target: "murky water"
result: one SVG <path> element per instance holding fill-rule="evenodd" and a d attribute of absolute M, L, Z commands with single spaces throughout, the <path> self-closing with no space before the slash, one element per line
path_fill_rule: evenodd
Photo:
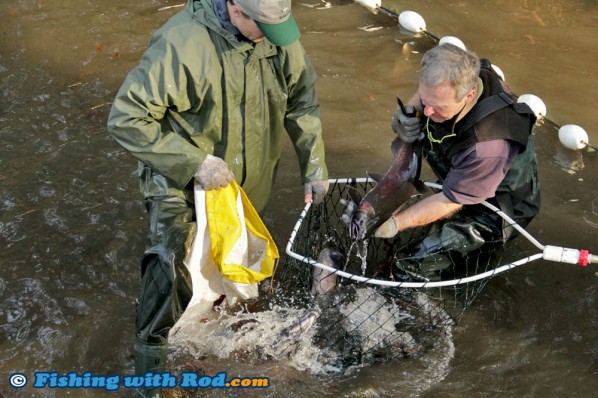
<path fill-rule="evenodd" d="M 7 386 L 8 375 L 19 371 L 31 377 L 35 371 L 86 372 L 127 375 L 132 373 L 131 343 L 134 331 L 134 303 L 138 290 L 138 268 L 147 223 L 138 192 L 134 159 L 107 136 L 105 125 L 109 105 L 128 70 L 137 63 L 153 31 L 179 9 L 157 10 L 183 1 L 57 1 L 23 0 L 1 2 L 0 53 L 0 266 L 0 394 L 4 396 L 107 396 L 105 391 L 16 390 Z M 364 369 L 348 377 L 323 381 L 305 374 L 289 373 L 282 363 L 261 369 L 272 378 L 274 397 L 303 392 L 308 395 L 371 396 L 473 397 L 488 396 L 594 396 L 598 388 L 598 269 L 538 261 L 494 279 L 453 331 L 455 353 L 442 383 L 415 387 L 400 363 Z M 303 32 L 303 43 L 317 68 L 329 167 L 332 177 L 353 177 L 386 170 L 390 157 L 390 117 L 396 105 L 395 95 L 407 98 L 415 89 L 420 55 L 434 44 L 430 38 L 405 36 L 388 15 L 373 15 L 353 2 L 338 0 L 325 10 L 294 2 L 295 14 Z M 384 1 L 388 8 L 416 10 L 426 19 L 428 30 L 438 36 L 456 35 L 471 49 L 500 66 L 514 92 L 536 94 L 546 102 L 549 117 L 559 124 L 578 124 L 585 128 L 594 144 L 598 143 L 595 66 L 598 56 L 598 6 L 592 1 L 449 1 Z M 543 193 L 543 210 L 528 230 L 543 243 L 598 251 L 598 156 L 562 149 L 553 126 L 538 128 L 538 153 Z M 283 248 L 302 205 L 295 158 L 288 144 L 266 220 L 275 238 Z M 233 364 L 213 364 L 216 372 Z M 131 392 L 122 390 L 109 395 L 129 396 Z"/>

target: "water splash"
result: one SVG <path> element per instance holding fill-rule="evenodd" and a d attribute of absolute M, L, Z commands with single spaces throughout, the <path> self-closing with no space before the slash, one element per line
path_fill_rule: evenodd
<path fill-rule="evenodd" d="M 351 259 L 353 252 L 355 252 L 355 256 L 361 261 L 361 267 L 362 275 L 365 275 L 367 268 L 367 260 L 368 244 L 368 240 L 363 240 L 361 241 L 353 241 L 350 246 L 348 252 L 346 261 L 343 270 L 345 270 Z"/>
<path fill-rule="evenodd" d="M 245 311 L 233 312 L 229 311 L 213 312 L 210 305 L 199 305 L 187 310 L 170 334 L 171 354 L 174 363 L 183 366 L 190 363 L 189 358 L 200 361 L 202 367 L 224 360 L 227 367 L 232 362 L 243 361 L 253 367 L 275 362 L 288 364 L 297 371 L 305 371 L 309 374 L 332 377 L 354 372 L 356 368 L 362 368 L 383 361 L 411 359 L 417 361 L 434 351 L 426 366 L 436 369 L 434 380 L 447 373 L 436 368 L 446 368 L 452 357 L 452 322 L 447 314 L 442 315 L 442 309 L 436 307 L 426 295 L 417 293 L 414 303 L 418 310 L 404 305 L 398 300 L 389 299 L 373 288 L 348 286 L 327 297 L 329 304 L 314 326 L 291 339 L 283 332 L 310 310 L 271 305 L 267 310 L 251 313 Z M 418 323 L 430 324 L 430 331 L 414 326 Z"/>

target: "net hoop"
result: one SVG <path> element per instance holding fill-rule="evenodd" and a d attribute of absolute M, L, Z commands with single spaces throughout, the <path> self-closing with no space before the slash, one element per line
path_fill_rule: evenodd
<path fill-rule="evenodd" d="M 286 253 L 290 256 L 300 261 L 321 269 L 334 273 L 338 276 L 351 280 L 379 286 L 392 287 L 413 288 L 417 289 L 442 287 L 462 285 L 488 278 L 536 260 L 546 258 L 544 251 L 548 248 L 553 249 L 555 246 L 544 246 L 539 242 L 522 227 L 495 206 L 485 201 L 482 204 L 497 214 L 541 251 L 543 253 L 537 253 L 513 262 L 498 267 L 489 271 L 466 277 L 457 279 L 437 281 L 414 282 L 406 281 L 392 281 L 366 277 L 333 268 L 319 262 L 310 257 L 308 257 L 293 251 L 293 245 L 300 227 L 312 205 L 311 202 L 305 205 L 291 233 L 291 235 L 286 247 Z M 346 184 L 355 182 L 360 183 L 366 182 L 368 178 L 346 178 L 344 179 L 330 179 L 330 183 L 335 183 Z M 424 182 L 425 185 L 434 189 L 442 190 L 442 185 L 430 182 Z"/>

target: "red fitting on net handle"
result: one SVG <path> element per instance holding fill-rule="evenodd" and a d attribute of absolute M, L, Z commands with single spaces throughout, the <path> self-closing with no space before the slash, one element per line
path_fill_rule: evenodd
<path fill-rule="evenodd" d="M 543 250 L 543 258 L 546 260 L 572 264 L 578 264 L 582 266 L 586 266 L 591 263 L 598 263 L 598 255 L 592 255 L 586 250 L 580 250 L 556 246 L 546 245 Z"/>
<path fill-rule="evenodd" d="M 588 250 L 580 250 L 579 260 L 578 264 L 581 266 L 587 266 L 590 262 L 590 254 Z"/>

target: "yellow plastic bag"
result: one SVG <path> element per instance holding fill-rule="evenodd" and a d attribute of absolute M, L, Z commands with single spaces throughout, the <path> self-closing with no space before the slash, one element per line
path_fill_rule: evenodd
<path fill-rule="evenodd" d="M 206 191 L 206 214 L 213 258 L 216 265 L 223 276 L 234 282 L 246 284 L 253 284 L 271 276 L 279 255 L 275 242 L 253 206 L 242 189 L 234 180 L 227 187 L 215 190 Z"/>

